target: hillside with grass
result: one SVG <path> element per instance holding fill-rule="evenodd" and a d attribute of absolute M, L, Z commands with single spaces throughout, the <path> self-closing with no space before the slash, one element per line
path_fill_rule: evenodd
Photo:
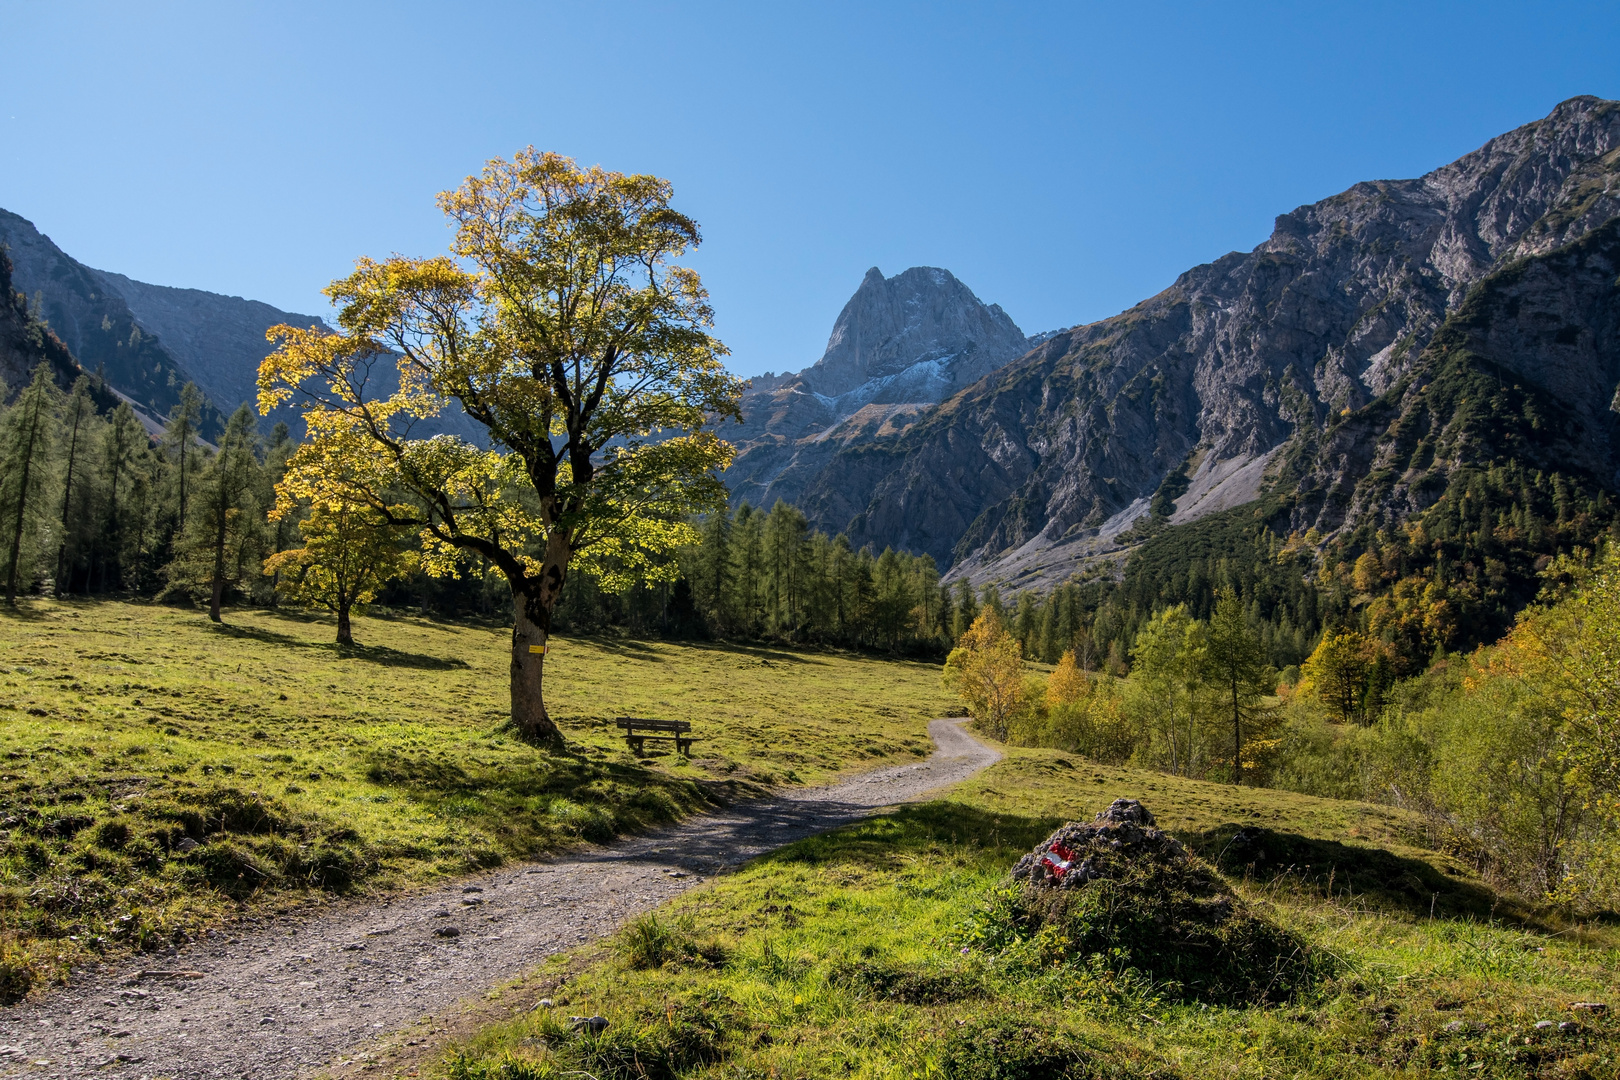
<path fill-rule="evenodd" d="M 589 1076 L 946 1078 L 1369 1076 L 1612 1077 L 1620 1060 L 1620 1029 L 1607 1012 L 1570 1008 L 1571 1002 L 1613 1003 L 1620 939 L 1610 924 L 1565 922 L 1528 910 L 1493 892 L 1456 860 L 1426 847 L 1421 821 L 1389 807 L 1218 784 L 1093 763 L 1061 752 L 1009 748 L 1007 760 L 943 797 L 790 846 L 626 929 L 608 944 L 559 957 L 468 1011 L 449 1045 L 415 1031 L 362 1063 L 385 1074 L 480 1080 Z M 1309 976 L 1289 990 L 1257 1001 L 1222 1000 L 1171 978 L 1128 948 L 1089 951 L 1066 926 L 1035 929 L 1009 916 L 1007 876 L 1017 860 L 1065 820 L 1087 821 L 1117 797 L 1137 797 L 1253 915 L 1302 944 Z M 1089 917 L 1092 932 L 1167 915 L 1164 897 L 1120 887 L 1117 907 Z M 596 1015 L 609 1022 L 599 1033 L 572 1027 L 568 1017 Z"/>
<path fill-rule="evenodd" d="M 333 645 L 330 619 L 269 611 L 241 611 L 214 627 L 198 612 L 136 603 L 31 601 L 0 616 L 0 990 L 9 1001 L 75 963 L 180 944 L 220 920 L 423 883 L 667 822 L 775 786 L 822 782 L 842 772 L 917 759 L 931 751 L 926 721 L 949 710 L 935 667 L 841 654 L 599 638 L 568 639 L 555 648 L 547 682 L 566 741 L 559 751 L 536 750 L 504 729 L 508 630 L 403 617 L 356 619 L 357 648 Z M 612 721 L 620 714 L 688 720 L 699 739 L 691 759 L 651 748 L 645 758 L 630 754 Z"/>

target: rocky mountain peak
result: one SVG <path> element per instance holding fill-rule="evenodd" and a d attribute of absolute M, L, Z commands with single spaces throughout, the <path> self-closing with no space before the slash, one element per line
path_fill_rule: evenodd
<path fill-rule="evenodd" d="M 922 412 L 1012 361 L 1051 335 L 1028 338 L 997 304 L 986 304 L 947 269 L 915 266 L 889 278 L 873 266 L 838 315 L 821 359 L 801 372 L 758 377 L 743 400 L 743 428 L 724 432 L 740 451 L 726 478 L 735 499 L 766 505 L 778 498 L 796 501 L 804 486 L 842 445 L 874 437 L 887 438 L 905 430 Z"/>
<path fill-rule="evenodd" d="M 889 279 L 873 266 L 838 316 L 823 356 L 802 375 L 815 393 L 834 398 L 849 394 L 876 380 L 887 380 L 880 386 L 871 386 L 861 402 L 934 402 L 969 384 L 1027 350 L 1026 336 L 998 305 L 986 305 L 949 271 L 933 267 L 913 267 Z"/>

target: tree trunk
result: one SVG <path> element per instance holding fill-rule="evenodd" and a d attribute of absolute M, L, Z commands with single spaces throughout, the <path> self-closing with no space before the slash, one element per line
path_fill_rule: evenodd
<path fill-rule="evenodd" d="M 39 427 L 39 398 L 36 394 L 27 441 L 23 455 L 15 522 L 12 532 L 9 556 L 9 568 L 6 593 L 7 606 L 15 606 L 15 602 L 19 578 L 20 544 L 26 518 L 25 513 L 34 455 L 34 448 Z"/>
<path fill-rule="evenodd" d="M 1239 702 L 1237 681 L 1231 683 L 1234 730 L 1234 769 L 1232 783 L 1241 785 L 1241 712 Z"/>
<path fill-rule="evenodd" d="M 352 645 L 353 641 L 350 617 L 352 602 L 346 598 L 342 598 L 339 602 L 337 616 L 337 643 L 341 645 Z"/>
<path fill-rule="evenodd" d="M 53 580 L 53 594 L 60 599 L 67 591 L 62 580 L 66 573 L 66 553 L 71 500 L 76 464 L 77 441 L 82 421 L 83 401 L 76 393 L 73 398 L 75 410 L 65 474 L 61 519 L 61 534 L 59 545 L 56 574 Z"/>
<path fill-rule="evenodd" d="M 549 717 L 543 699 L 543 672 L 552 612 L 543 602 L 541 596 L 514 589 L 514 622 L 511 651 L 510 680 L 511 721 L 521 736 L 530 743 L 554 743 L 560 741 L 560 733 Z"/>
<path fill-rule="evenodd" d="M 221 610 L 225 581 L 224 553 L 227 530 L 227 519 L 228 513 L 224 505 L 224 495 L 222 490 L 220 513 L 218 518 L 214 548 L 214 563 L 211 587 L 211 594 L 209 618 L 214 622 L 218 623 L 222 621 Z M 225 480 L 222 476 L 221 480 L 222 488 Z"/>

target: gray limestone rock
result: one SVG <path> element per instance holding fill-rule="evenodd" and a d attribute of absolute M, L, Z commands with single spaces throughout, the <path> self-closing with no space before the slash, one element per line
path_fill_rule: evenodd
<path fill-rule="evenodd" d="M 1086 559 L 1117 558 L 1134 522 L 1168 473 L 1186 467 L 1201 483 L 1176 503 L 1177 521 L 1244 503 L 1286 482 L 1296 498 L 1283 530 L 1337 530 L 1367 519 L 1398 521 L 1421 498 L 1420 474 L 1391 489 L 1368 481 L 1408 466 L 1393 432 L 1409 404 L 1385 396 L 1420 392 L 1423 374 L 1445 361 L 1443 326 L 1457 329 L 1554 406 L 1568 409 L 1572 438 L 1547 453 L 1564 464 L 1620 483 L 1620 433 L 1609 410 L 1620 376 L 1610 244 L 1605 236 L 1620 211 L 1620 103 L 1582 96 L 1421 178 L 1368 182 L 1278 217 L 1271 237 L 1250 252 L 1229 254 L 1184 273 L 1170 288 L 1117 316 L 1063 331 L 939 405 L 899 418 L 876 416 L 819 457 L 781 453 L 779 489 L 795 491 L 813 526 L 867 543 L 929 553 L 955 577 L 1048 589 Z M 1465 440 L 1429 471 L 1478 457 Z M 1486 311 L 1468 308 L 1482 287 L 1500 300 Z"/>

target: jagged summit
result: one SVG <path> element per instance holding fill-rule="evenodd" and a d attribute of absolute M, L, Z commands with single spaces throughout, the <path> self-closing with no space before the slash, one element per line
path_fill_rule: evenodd
<path fill-rule="evenodd" d="M 801 375 L 817 394 L 837 398 L 865 390 L 861 402 L 938 401 L 1027 350 L 1026 336 L 997 304 L 986 305 L 946 269 L 915 266 L 889 279 L 873 266 L 838 316 L 822 357 Z"/>
<path fill-rule="evenodd" d="M 801 372 L 758 378 L 743 400 L 744 426 L 724 432 L 739 448 L 738 458 L 725 476 L 735 500 L 767 505 L 780 498 L 796 502 L 806 480 L 812 478 L 838 448 L 851 441 L 903 431 L 916 416 L 1026 352 L 1038 340 L 1027 337 L 999 305 L 984 303 L 947 269 L 915 266 L 889 278 L 873 266 L 838 315 L 822 357 Z"/>

